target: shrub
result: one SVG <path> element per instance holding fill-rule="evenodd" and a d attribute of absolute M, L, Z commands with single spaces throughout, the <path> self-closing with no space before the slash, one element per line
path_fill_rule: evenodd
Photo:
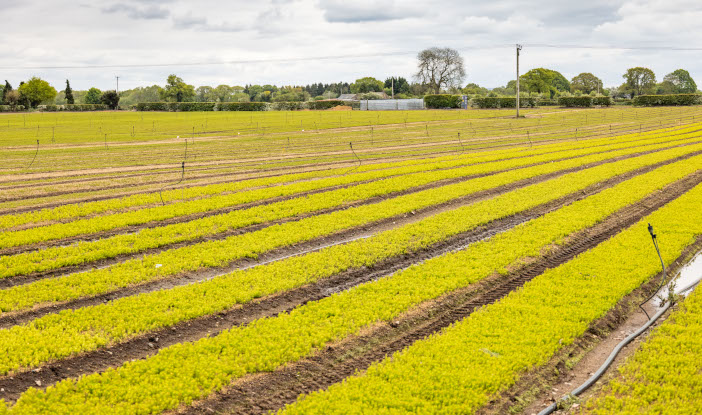
<path fill-rule="evenodd" d="M 181 102 L 179 103 L 169 103 L 169 109 L 172 111 L 185 111 L 183 112 L 192 111 L 215 111 L 215 107 L 216 103 L 212 102 Z"/>
<path fill-rule="evenodd" d="M 263 102 L 227 102 L 225 103 L 218 103 L 216 107 L 218 111 L 267 111 L 269 103 Z"/>
<path fill-rule="evenodd" d="M 116 91 L 112 90 L 108 90 L 103 92 L 100 98 L 100 103 L 108 107 L 113 110 L 118 108 L 119 101 L 120 99 L 119 95 Z"/>
<path fill-rule="evenodd" d="M 554 106 L 558 105 L 558 101 L 553 99 L 543 99 L 543 98 L 538 100 L 538 105 L 541 106 Z"/>
<path fill-rule="evenodd" d="M 636 96 L 633 100 L 633 105 L 642 106 L 689 106 L 702 104 L 702 95 L 696 94 L 673 94 L 669 95 L 642 95 Z"/>
<path fill-rule="evenodd" d="M 627 98 L 618 98 L 613 100 L 613 104 L 616 105 L 632 105 L 632 100 Z"/>
<path fill-rule="evenodd" d="M 449 108 L 460 108 L 462 99 L 461 100 L 461 96 L 456 95 L 444 94 L 438 94 L 434 95 L 428 95 L 424 96 L 424 102 L 426 108 L 434 109 Z"/>
<path fill-rule="evenodd" d="M 312 110 L 324 110 L 332 108 L 337 106 L 346 105 L 345 101 L 335 100 L 328 100 L 326 101 L 315 101 L 307 103 L 308 108 Z"/>
<path fill-rule="evenodd" d="M 594 96 L 596 97 L 592 97 L 592 105 L 605 106 L 611 106 L 612 104 L 612 100 L 610 97 L 606 96 Z"/>
<path fill-rule="evenodd" d="M 516 108 L 516 97 L 477 97 L 472 100 L 473 106 L 483 109 L 490 108 L 494 109 L 497 108 Z M 538 99 L 534 97 L 520 97 L 520 108 L 535 107 L 537 106 Z"/>
<path fill-rule="evenodd" d="M 592 98 L 588 95 L 583 95 L 579 96 L 564 97 L 564 96 L 558 98 L 558 102 L 560 106 L 567 107 L 592 107 Z"/>
<path fill-rule="evenodd" d="M 275 102 L 270 105 L 270 110 L 291 111 L 305 109 L 304 103 L 300 101 L 284 101 L 280 102 Z"/>
<path fill-rule="evenodd" d="M 166 102 L 151 102 L 149 103 L 138 103 L 136 106 L 137 111 L 167 111 L 169 110 Z"/>

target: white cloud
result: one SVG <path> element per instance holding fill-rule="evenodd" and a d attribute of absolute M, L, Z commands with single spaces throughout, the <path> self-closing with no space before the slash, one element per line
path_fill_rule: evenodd
<path fill-rule="evenodd" d="M 654 45 L 697 46 L 697 22 L 702 21 L 702 6 L 696 1 L 595 0 L 576 2 L 557 0 L 532 0 L 528 4 L 514 0 L 494 2 L 455 0 L 424 2 L 417 0 L 370 1 L 315 0 L 205 1 L 165 0 L 98 0 L 79 7 L 67 0 L 0 0 L 4 26 L 0 36 L 0 81 L 6 78 L 15 84 L 36 74 L 59 86 L 68 78 L 76 89 L 113 87 L 115 74 L 120 76 L 120 88 L 163 83 L 169 73 L 176 73 L 190 83 L 204 85 L 260 83 L 291 84 L 346 81 L 369 75 L 382 79 L 393 74 L 409 78 L 415 70 L 417 51 L 433 46 L 458 48 L 466 61 L 468 81 L 491 87 L 503 85 L 514 77 L 514 43 L 525 43 L 521 61 L 522 71 L 541 66 L 556 69 L 569 78 L 581 72 L 591 72 L 601 77 L 607 85 L 619 85 L 628 66 L 650 66 L 660 78 L 681 66 L 702 82 L 702 65 L 695 53 L 678 51 L 602 49 L 556 49 L 529 47 L 534 44 L 567 44 L 623 46 L 647 46 Z M 240 60 L 306 58 L 300 61 L 200 66 L 168 66 L 104 69 L 24 69 L 19 67 L 162 64 L 167 63 L 234 61 Z M 343 55 L 375 55 L 406 50 L 407 54 L 326 60 L 316 58 Z"/>

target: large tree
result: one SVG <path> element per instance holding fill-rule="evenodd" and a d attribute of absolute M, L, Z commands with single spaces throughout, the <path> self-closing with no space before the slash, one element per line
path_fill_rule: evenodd
<path fill-rule="evenodd" d="M 381 81 L 372 77 L 365 77 L 356 80 L 355 82 L 350 85 L 351 92 L 357 94 L 372 92 L 379 92 L 383 91 L 384 83 Z"/>
<path fill-rule="evenodd" d="M 84 99 L 84 103 L 87 104 L 99 104 L 101 103 L 100 99 L 102 95 L 102 91 L 97 88 L 93 87 L 91 87 L 87 92 L 85 95 Z"/>
<path fill-rule="evenodd" d="M 456 49 L 434 47 L 421 51 L 418 55 L 418 70 L 414 77 L 422 84 L 426 85 L 430 92 L 437 94 L 443 89 L 460 85 L 465 77 L 464 61 Z"/>
<path fill-rule="evenodd" d="M 173 74 L 168 76 L 166 85 L 163 92 L 163 97 L 165 100 L 179 102 L 189 102 L 193 100 L 195 96 L 195 89 L 193 85 L 186 84 L 181 78 Z"/>
<path fill-rule="evenodd" d="M 65 97 L 67 104 L 74 104 L 74 99 L 73 92 L 70 86 L 69 80 L 66 80 L 66 87 L 64 93 L 65 93 Z"/>
<path fill-rule="evenodd" d="M 695 82 L 692 78 L 688 71 L 682 69 L 678 69 L 668 74 L 664 78 L 664 82 L 669 82 L 673 85 L 674 93 L 694 93 L 698 90 Z"/>
<path fill-rule="evenodd" d="M 569 91 L 570 89 L 570 84 L 564 76 L 558 72 L 550 69 L 542 68 L 535 68 L 520 76 L 520 91 L 524 86 L 528 92 L 534 92 L 544 94 L 548 93 L 551 98 L 558 92 Z"/>
<path fill-rule="evenodd" d="M 580 74 L 571 79 L 571 92 L 580 91 L 586 94 L 589 94 L 593 91 L 602 91 L 602 81 L 597 77 L 591 73 L 580 73 Z"/>
<path fill-rule="evenodd" d="M 642 67 L 636 67 L 634 68 L 629 68 L 623 77 L 628 88 L 632 91 L 633 95 L 641 95 L 647 92 L 656 85 L 656 80 L 654 72 L 650 69 Z"/>
<path fill-rule="evenodd" d="M 32 77 L 30 80 L 23 84 L 18 88 L 21 98 L 27 101 L 32 107 L 36 107 L 43 102 L 48 101 L 53 101 L 57 95 L 57 91 L 47 82 L 37 77 Z"/>

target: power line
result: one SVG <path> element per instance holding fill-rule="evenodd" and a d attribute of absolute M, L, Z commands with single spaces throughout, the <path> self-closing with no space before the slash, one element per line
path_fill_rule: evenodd
<path fill-rule="evenodd" d="M 0 66 L 0 69 L 8 70 L 17 69 L 109 69 L 132 68 L 167 67 L 204 66 L 246 64 L 269 63 L 280 63 L 329 60 L 338 60 L 359 58 L 415 55 L 419 52 L 415 51 L 400 51 L 376 53 L 309 57 L 287 58 L 252 59 L 224 61 L 212 61 L 169 63 L 139 64 L 116 64 L 94 65 L 69 65 L 47 66 Z M 503 47 L 510 47 L 513 45 L 493 45 L 471 46 L 458 48 L 458 50 L 466 50 L 493 49 Z"/>
<path fill-rule="evenodd" d="M 398 51 L 361 54 L 353 54 L 326 56 L 286 58 L 250 59 L 220 61 L 203 61 L 172 63 L 118 64 L 90 65 L 72 65 L 0 66 L 2 70 L 37 69 L 51 70 L 56 69 L 112 69 L 135 68 L 170 67 L 207 66 L 244 64 L 281 63 L 316 61 L 326 61 L 378 57 L 416 55 L 417 51 Z M 526 43 L 522 46 L 529 48 L 585 49 L 610 50 L 648 50 L 671 51 L 702 51 L 702 47 L 653 46 L 619 46 L 597 45 L 565 44 Z M 492 45 L 468 46 L 455 48 L 460 51 L 497 49 L 514 47 L 514 44 L 490 44 Z"/>

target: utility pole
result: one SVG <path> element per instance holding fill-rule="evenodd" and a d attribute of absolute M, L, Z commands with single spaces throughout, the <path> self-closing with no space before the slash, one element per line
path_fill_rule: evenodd
<path fill-rule="evenodd" d="M 119 76 L 116 76 L 116 92 L 118 96 L 119 93 Z"/>
<path fill-rule="evenodd" d="M 516 44 L 516 117 L 519 118 L 520 97 L 519 66 L 519 61 L 520 51 L 523 47 L 519 44 Z"/>

